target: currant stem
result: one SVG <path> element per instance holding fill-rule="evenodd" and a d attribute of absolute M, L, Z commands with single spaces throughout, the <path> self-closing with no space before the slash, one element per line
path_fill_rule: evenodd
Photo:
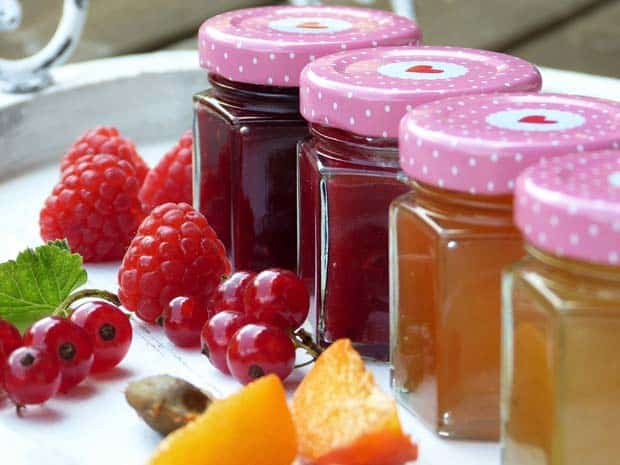
<path fill-rule="evenodd" d="M 289 332 L 296 348 L 300 348 L 305 350 L 308 354 L 312 356 L 313 361 L 317 359 L 324 350 L 316 344 L 313 340 L 311 335 L 306 331 L 302 328 L 297 329 L 299 330 Z"/>
<path fill-rule="evenodd" d="M 17 403 L 14 402 L 15 407 L 16 411 L 16 415 L 20 418 L 23 418 L 23 411 L 26 407 L 27 406 Z"/>
<path fill-rule="evenodd" d="M 83 289 L 72 294 L 62 301 L 54 311 L 52 316 L 68 316 L 70 306 L 77 301 L 86 298 L 96 298 L 104 300 L 118 306 L 122 304 L 116 294 L 104 290 L 92 289 Z"/>
<path fill-rule="evenodd" d="M 311 358 L 311 359 L 305 362 L 298 364 L 297 364 L 293 367 L 296 369 L 304 367 L 309 365 L 315 362 L 316 360 L 316 358 Z"/>

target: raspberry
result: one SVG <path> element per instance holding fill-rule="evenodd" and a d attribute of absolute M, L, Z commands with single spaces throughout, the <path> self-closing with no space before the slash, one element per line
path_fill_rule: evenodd
<path fill-rule="evenodd" d="M 118 275 L 120 300 L 127 309 L 136 312 L 139 317 L 148 322 L 155 322 L 173 298 L 180 296 L 193 297 L 199 302 L 206 303 L 219 284 L 222 278 L 230 273 L 231 267 L 224 247 L 204 216 L 185 203 L 166 203 L 157 207 L 144 219 L 123 260 Z"/>
<path fill-rule="evenodd" d="M 67 238 L 72 251 L 82 254 L 84 261 L 90 262 L 116 260 L 122 258 L 143 217 L 138 198 L 139 183 L 133 164 L 112 155 L 101 154 L 99 155 L 85 155 L 67 168 L 63 173 L 60 181 L 46 200 L 39 219 L 41 237 L 44 241 Z"/>
<path fill-rule="evenodd" d="M 132 163 L 135 169 L 140 184 L 142 184 L 149 170 L 148 166 L 137 152 L 135 146 L 131 141 L 120 136 L 119 132 L 116 128 L 110 127 L 99 127 L 88 130 L 73 143 L 68 152 L 63 158 L 61 162 L 61 172 L 63 172 L 84 155 L 91 154 L 109 154 Z"/>
<path fill-rule="evenodd" d="M 186 131 L 177 143 L 148 174 L 140 191 L 139 196 L 145 213 L 150 212 L 156 206 L 166 202 L 181 202 L 192 203 L 192 148 L 193 140 L 191 131 Z"/>

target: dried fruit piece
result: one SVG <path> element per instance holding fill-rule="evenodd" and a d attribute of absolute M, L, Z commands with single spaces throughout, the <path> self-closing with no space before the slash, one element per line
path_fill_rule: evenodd
<path fill-rule="evenodd" d="M 212 400 L 208 395 L 193 385 L 183 380 L 167 375 L 156 375 L 130 383 L 125 392 L 126 400 L 136 411 L 141 418 L 153 429 L 164 435 L 168 434 L 194 420 L 208 408 Z"/>
<path fill-rule="evenodd" d="M 318 359 L 315 365 L 306 376 L 295 393 L 292 404 L 293 416 L 297 432 L 300 452 L 303 458 L 319 465 L 335 464 L 346 465 L 400 465 L 417 458 L 417 447 L 402 431 L 398 417 L 395 402 L 379 389 L 371 372 L 367 370 L 360 356 L 353 348 L 349 339 L 335 341 Z"/>
<path fill-rule="evenodd" d="M 253 382 L 237 393 L 224 400 L 215 401 L 205 413 L 193 422 L 164 439 L 151 459 L 148 465 L 291 465 L 297 453 L 297 447 L 293 422 L 287 405 L 285 391 L 281 381 L 276 375 L 270 375 Z"/>

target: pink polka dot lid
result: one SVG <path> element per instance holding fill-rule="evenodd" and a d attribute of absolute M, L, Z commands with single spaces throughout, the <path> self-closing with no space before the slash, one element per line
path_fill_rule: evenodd
<path fill-rule="evenodd" d="M 382 48 L 342 52 L 321 58 L 310 64 L 303 70 L 300 82 L 301 91 L 300 98 L 301 113 L 308 121 L 345 130 L 366 136 L 389 137 L 398 137 L 399 122 L 406 111 L 421 104 L 450 96 L 494 92 L 538 91 L 541 86 L 541 78 L 537 69 L 528 62 L 508 55 L 480 50 L 449 47 L 388 47 Z"/>
<path fill-rule="evenodd" d="M 400 125 L 399 148 L 402 169 L 411 177 L 421 182 L 451 190 L 484 195 L 510 194 L 514 189 L 516 177 L 527 167 L 544 158 L 570 153 L 617 148 L 620 141 L 620 103 L 594 98 L 567 95 L 523 93 L 519 94 L 494 94 L 449 98 L 420 106 L 404 117 Z"/>
<path fill-rule="evenodd" d="M 303 67 L 316 58 L 342 50 L 391 45 L 417 45 L 421 37 L 421 32 L 416 23 L 406 18 L 385 11 L 352 7 L 312 7 L 275 6 L 244 9 L 221 14 L 209 19 L 202 24 L 198 34 L 200 65 L 210 71 L 233 81 L 255 84 L 294 87 L 299 86 L 299 75 Z"/>
<path fill-rule="evenodd" d="M 515 221 L 528 241 L 540 249 L 556 255 L 601 264 L 620 265 L 620 151 L 609 150 L 582 154 L 575 154 L 554 158 L 529 168 L 518 178 L 515 193 Z"/>

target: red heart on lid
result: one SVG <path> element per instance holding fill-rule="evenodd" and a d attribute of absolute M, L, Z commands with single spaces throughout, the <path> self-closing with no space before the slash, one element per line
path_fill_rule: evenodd
<path fill-rule="evenodd" d="M 301 23 L 296 26 L 297 28 L 316 29 L 324 29 L 329 27 L 319 22 L 314 21 L 316 22 L 307 22 Z"/>
<path fill-rule="evenodd" d="M 520 123 L 541 124 L 554 124 L 558 122 L 555 120 L 547 119 L 547 117 L 543 115 L 531 115 L 523 117 L 519 120 Z"/>
<path fill-rule="evenodd" d="M 413 73 L 421 73 L 432 74 L 443 73 L 444 71 L 440 69 L 435 68 L 431 65 L 415 65 L 410 67 L 405 71 Z"/>

